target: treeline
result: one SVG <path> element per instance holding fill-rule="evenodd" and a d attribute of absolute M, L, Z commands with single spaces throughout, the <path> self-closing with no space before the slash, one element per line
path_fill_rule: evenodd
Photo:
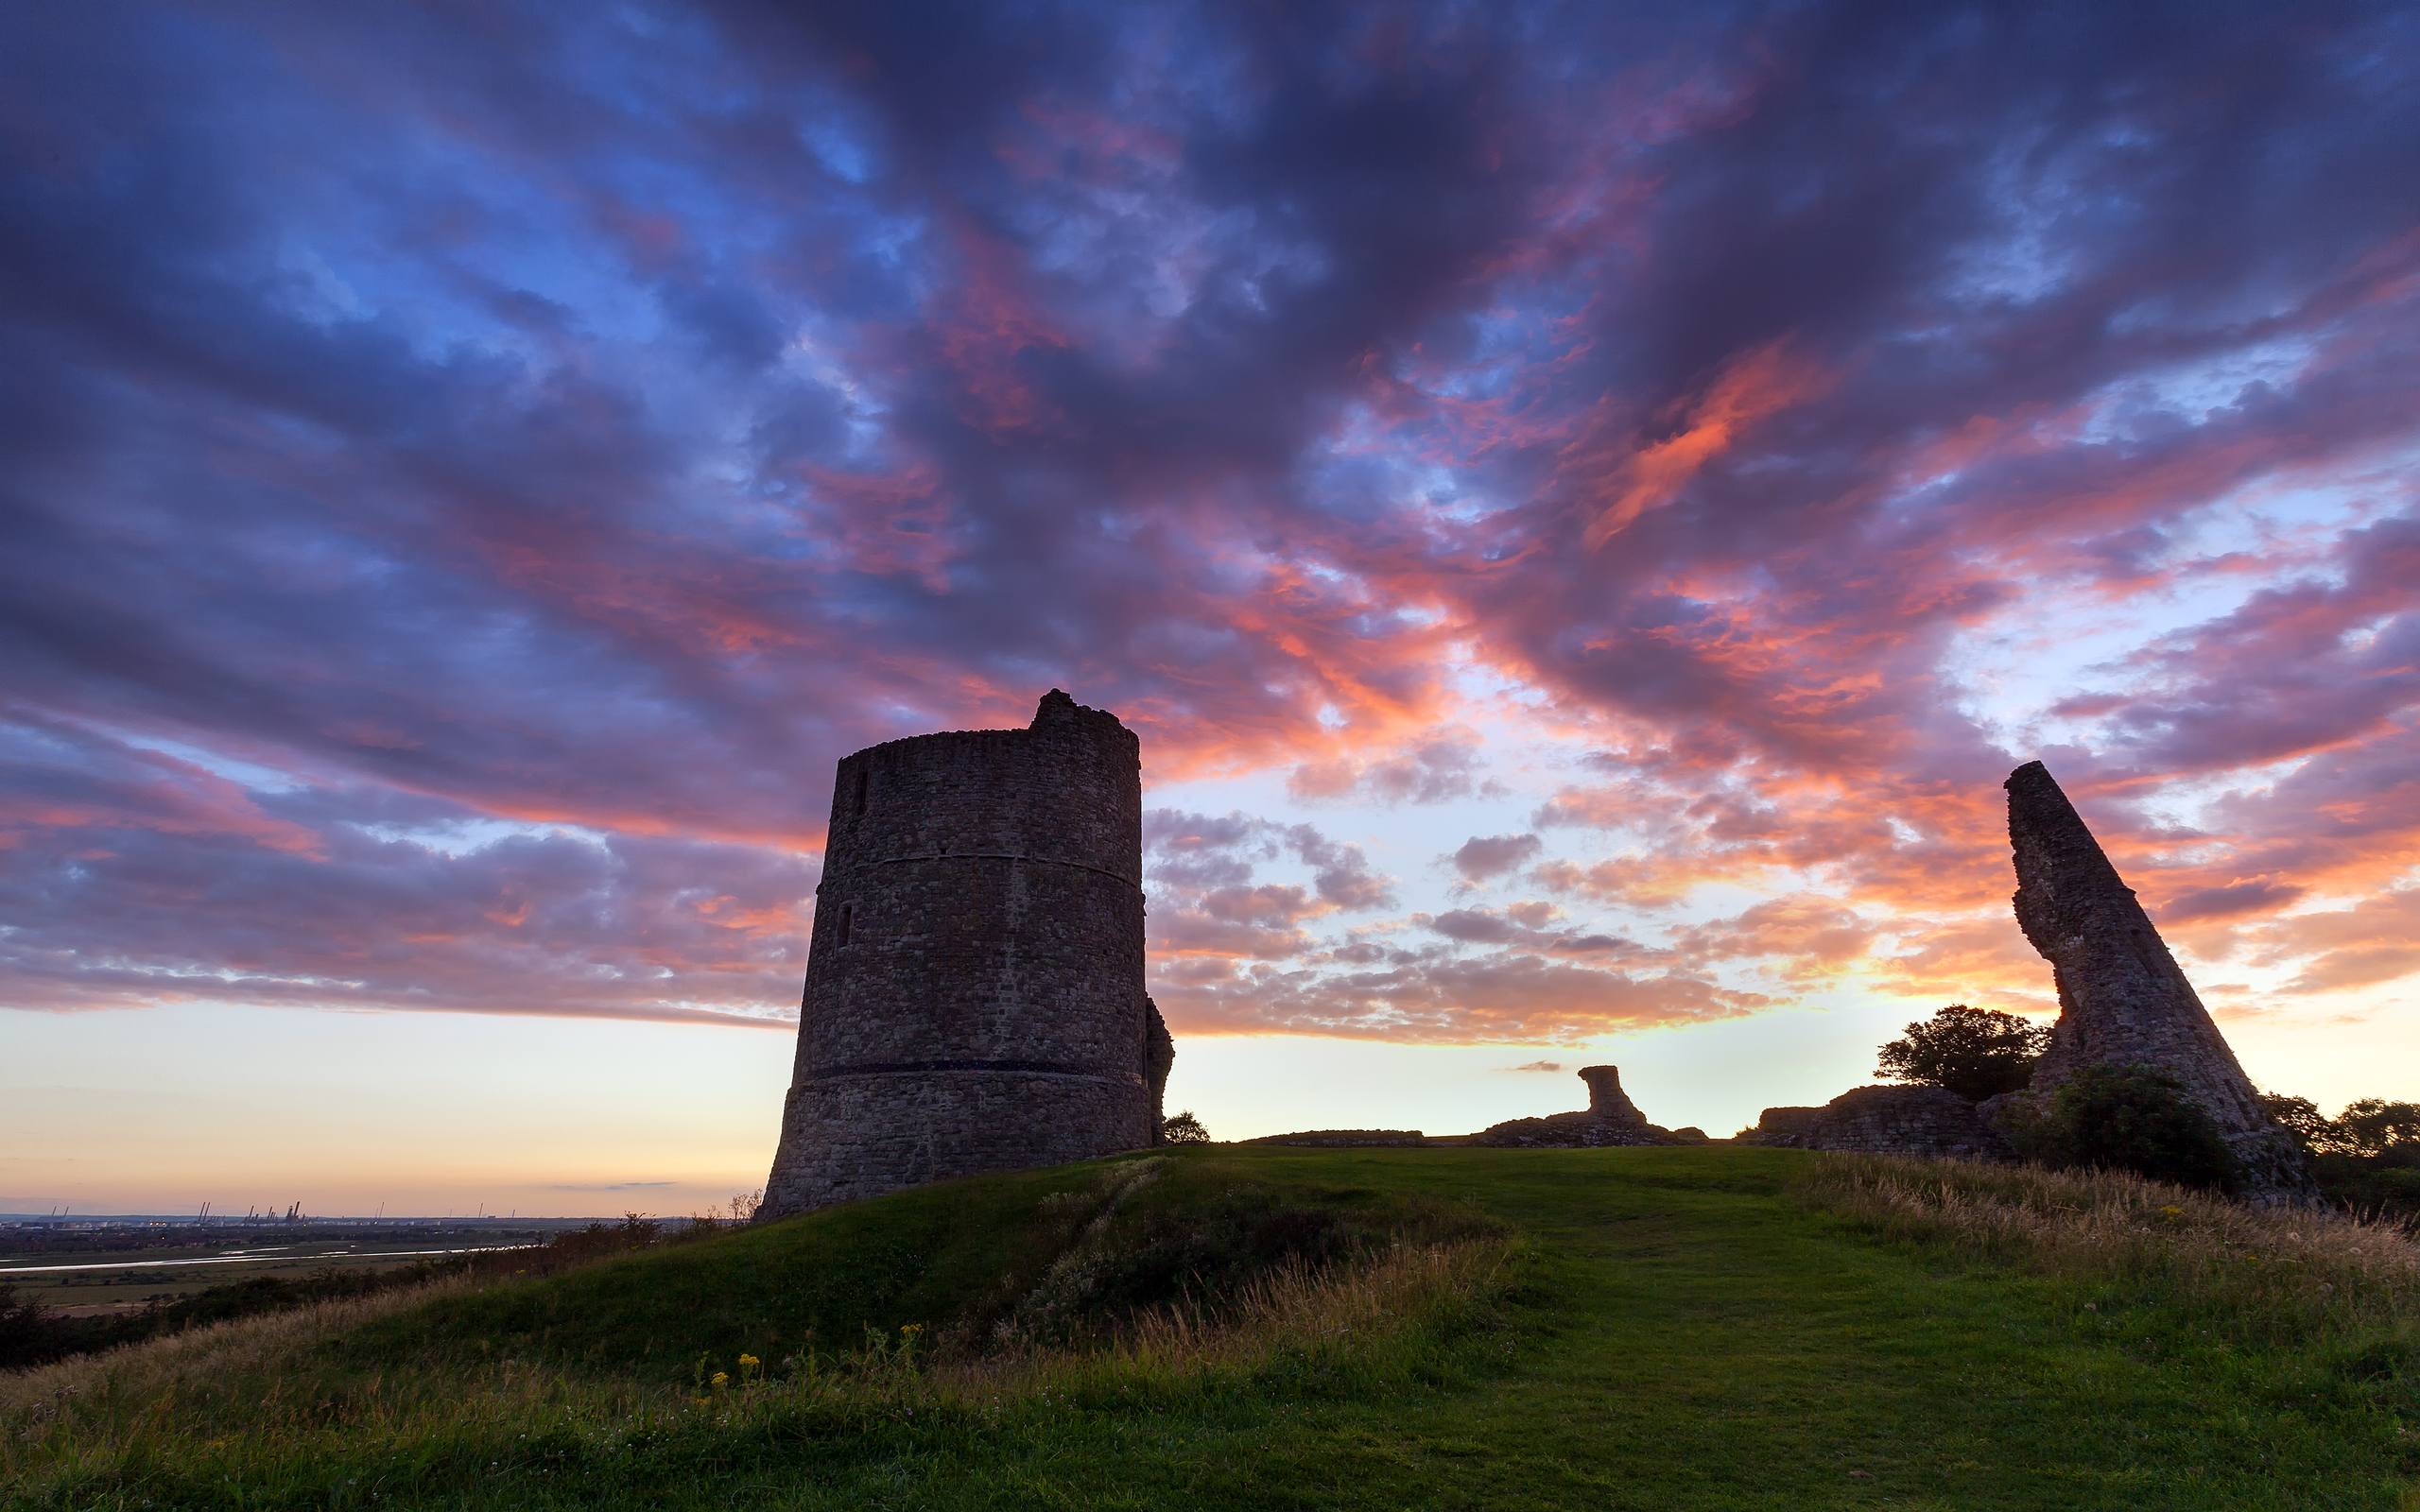
<path fill-rule="evenodd" d="M 2369 1097 L 2351 1102 L 2334 1118 L 2328 1118 L 2308 1098 L 2267 1092 L 2261 1101 L 2308 1152 L 2315 1177 L 2329 1199 L 2363 1211 L 2420 1220 L 2420 1104 Z"/>

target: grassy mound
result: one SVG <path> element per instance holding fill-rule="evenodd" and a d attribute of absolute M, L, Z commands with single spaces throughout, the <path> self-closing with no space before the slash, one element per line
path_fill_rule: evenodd
<path fill-rule="evenodd" d="M 1050 1398 L 1129 1401 L 1229 1393 L 1273 1370 L 1377 1384 L 1478 1304 L 1503 1252 L 1506 1226 L 1470 1206 L 1414 1192 L 1265 1176 L 1204 1150 L 961 1181 L 527 1278 L 467 1279 L 204 1329 L 0 1383 L 0 1469 L 32 1506 L 330 1506 L 409 1504 L 584 1505 L 600 1494 L 651 1506 L 709 1466 L 808 1442 L 847 1462 L 893 1448 L 901 1423 L 977 1422 Z"/>
<path fill-rule="evenodd" d="M 1156 1156 L 950 1183 L 597 1263 L 564 1275 L 432 1297 L 348 1333 L 339 1347 L 354 1362 L 393 1366 L 504 1356 L 578 1372 L 663 1382 L 694 1381 L 697 1361 L 726 1369 L 744 1352 L 765 1363 L 828 1361 L 864 1349 L 868 1338 L 913 1329 L 921 1348 L 960 1356 L 1016 1343 L 1083 1344 L 1110 1339 L 1145 1311 L 1182 1303 L 1215 1316 L 1262 1277 L 1288 1267 L 1319 1268 L 1365 1257 L 1392 1246 L 1471 1239 L 1496 1227 L 1476 1211 L 1405 1193 L 1300 1183 L 1278 1188 L 1218 1159 Z"/>
<path fill-rule="evenodd" d="M 2347 1509 L 2408 1512 L 2420 1463 L 2420 1249 L 2396 1232 L 2316 1215 L 2261 1214 L 2140 1181 L 1745 1148 L 1549 1150 L 1216 1148 L 960 1183 L 502 1285 L 460 1283 L 228 1325 L 0 1381 L 0 1503 L 49 1507 L 1230 1507 Z"/>

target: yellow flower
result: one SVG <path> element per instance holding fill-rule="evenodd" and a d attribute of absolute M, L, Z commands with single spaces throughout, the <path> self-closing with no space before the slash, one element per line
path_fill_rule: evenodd
<path fill-rule="evenodd" d="M 901 1332 L 905 1335 L 912 1337 L 924 1331 L 925 1326 L 920 1323 L 911 1323 L 902 1326 Z"/>
<path fill-rule="evenodd" d="M 743 1367 L 754 1367 L 762 1364 L 760 1359 L 754 1355 L 743 1352 L 738 1358 L 739 1365 Z"/>
<path fill-rule="evenodd" d="M 728 1372 L 718 1370 L 714 1373 L 710 1379 L 710 1384 L 717 1388 L 727 1386 L 730 1379 Z"/>

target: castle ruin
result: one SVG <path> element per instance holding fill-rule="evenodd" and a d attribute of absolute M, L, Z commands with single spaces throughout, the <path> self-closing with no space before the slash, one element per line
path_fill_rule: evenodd
<path fill-rule="evenodd" d="M 1923 1085 L 1857 1088 L 1821 1108 L 1771 1108 L 1741 1139 L 1749 1143 L 1816 1149 L 1996 1159 L 2014 1156 L 2025 1110 L 2086 1067 L 2144 1067 L 2168 1075 L 2210 1116 L 2239 1166 L 2244 1196 L 2267 1204 L 2311 1202 L 2319 1196 L 2306 1160 L 2289 1133 L 2271 1117 L 2225 1040 L 2144 910 L 2046 767 L 2038 760 L 2017 767 L 2006 781 L 2009 832 L 2017 887 L 2012 902 L 2023 935 L 2051 966 L 2061 1011 L 2050 1044 L 2024 1089 L 1972 1105 L 1944 1089 Z"/>
<path fill-rule="evenodd" d="M 1581 1068 L 1577 1074 L 1589 1091 L 1588 1116 L 1600 1122 L 1613 1122 L 1632 1126 L 1644 1125 L 1648 1122 L 1621 1087 L 1618 1069 L 1611 1064 Z"/>
<path fill-rule="evenodd" d="M 1622 1089 L 1617 1068 L 1609 1064 L 1582 1068 L 1577 1073 L 1589 1091 L 1589 1108 L 1584 1110 L 1511 1120 L 1496 1124 L 1470 1137 L 1469 1143 L 1484 1146 L 1546 1147 L 1593 1147 L 1691 1143 L 1687 1139 L 1650 1123 Z"/>
<path fill-rule="evenodd" d="M 2264 1108 L 2254 1087 L 2145 912 L 2045 766 L 2038 760 L 2016 768 L 2007 780 L 2011 841 L 2018 887 L 2013 899 L 2017 920 L 2027 938 L 2052 966 L 2061 1012 L 2050 1046 L 2032 1075 L 2027 1095 L 2045 1096 L 2083 1067 L 2142 1065 L 2169 1074 L 2209 1114 L 2242 1168 L 2247 1195 L 2261 1201 L 2308 1201 L 2318 1195 L 2306 1161 L 2291 1138 Z"/>
<path fill-rule="evenodd" d="M 794 1072 L 761 1216 L 772 1218 L 952 1177 L 1077 1160 L 1156 1143 L 1173 1042 L 1145 989 L 1138 739 L 1113 713 L 1081 706 L 1055 688 L 1044 697 L 1028 729 L 938 733 L 891 741 L 853 753 L 838 765 L 824 867 L 811 935 Z"/>

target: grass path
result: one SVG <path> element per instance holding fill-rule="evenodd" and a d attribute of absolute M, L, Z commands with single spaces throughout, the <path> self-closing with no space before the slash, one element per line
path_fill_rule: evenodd
<path fill-rule="evenodd" d="M 2394 1429 L 2340 1402 L 2317 1414 L 2280 1395 L 2275 1369 L 2237 1366 L 2221 1349 L 2182 1349 L 2154 1363 L 2093 1338 L 2098 1326 L 2058 1284 L 1879 1245 L 1785 1196 L 1791 1154 L 1745 1151 L 1252 1150 L 1245 1157 L 1316 1178 L 1464 1196 L 1521 1225 L 1530 1243 L 1515 1326 L 1454 1380 L 1383 1400 L 1283 1397 L 1139 1420 L 1132 1412 L 1069 1409 L 1012 1419 L 971 1439 L 901 1442 L 898 1454 L 826 1471 L 750 1473 L 695 1505 L 1142 1508 L 1731 1508 L 2392 1509 L 2420 1506 L 2379 1445 Z"/>
<path fill-rule="evenodd" d="M 1287 1426 L 1282 1452 L 1244 1471 L 1211 1470 L 1204 1485 L 1282 1506 L 1295 1477 L 1325 1481 L 1305 1504 L 1541 1507 L 2297 1507 L 2393 1505 L 2380 1486 L 2337 1487 L 2339 1438 L 2215 1383 L 2197 1383 L 2083 1339 L 2050 1286 L 1940 1263 L 1875 1245 L 1779 1201 L 1774 1179 L 1603 1179 L 1604 1157 L 1591 1152 L 1467 1173 L 1470 1194 L 1524 1225 L 1537 1241 L 1540 1269 L 1519 1357 L 1502 1379 L 1387 1410 L 1352 1403 Z M 1670 1168 L 1666 1151 L 1632 1159 Z M 1354 1448 L 1340 1456 L 1331 1436 L 1341 1431 Z"/>

